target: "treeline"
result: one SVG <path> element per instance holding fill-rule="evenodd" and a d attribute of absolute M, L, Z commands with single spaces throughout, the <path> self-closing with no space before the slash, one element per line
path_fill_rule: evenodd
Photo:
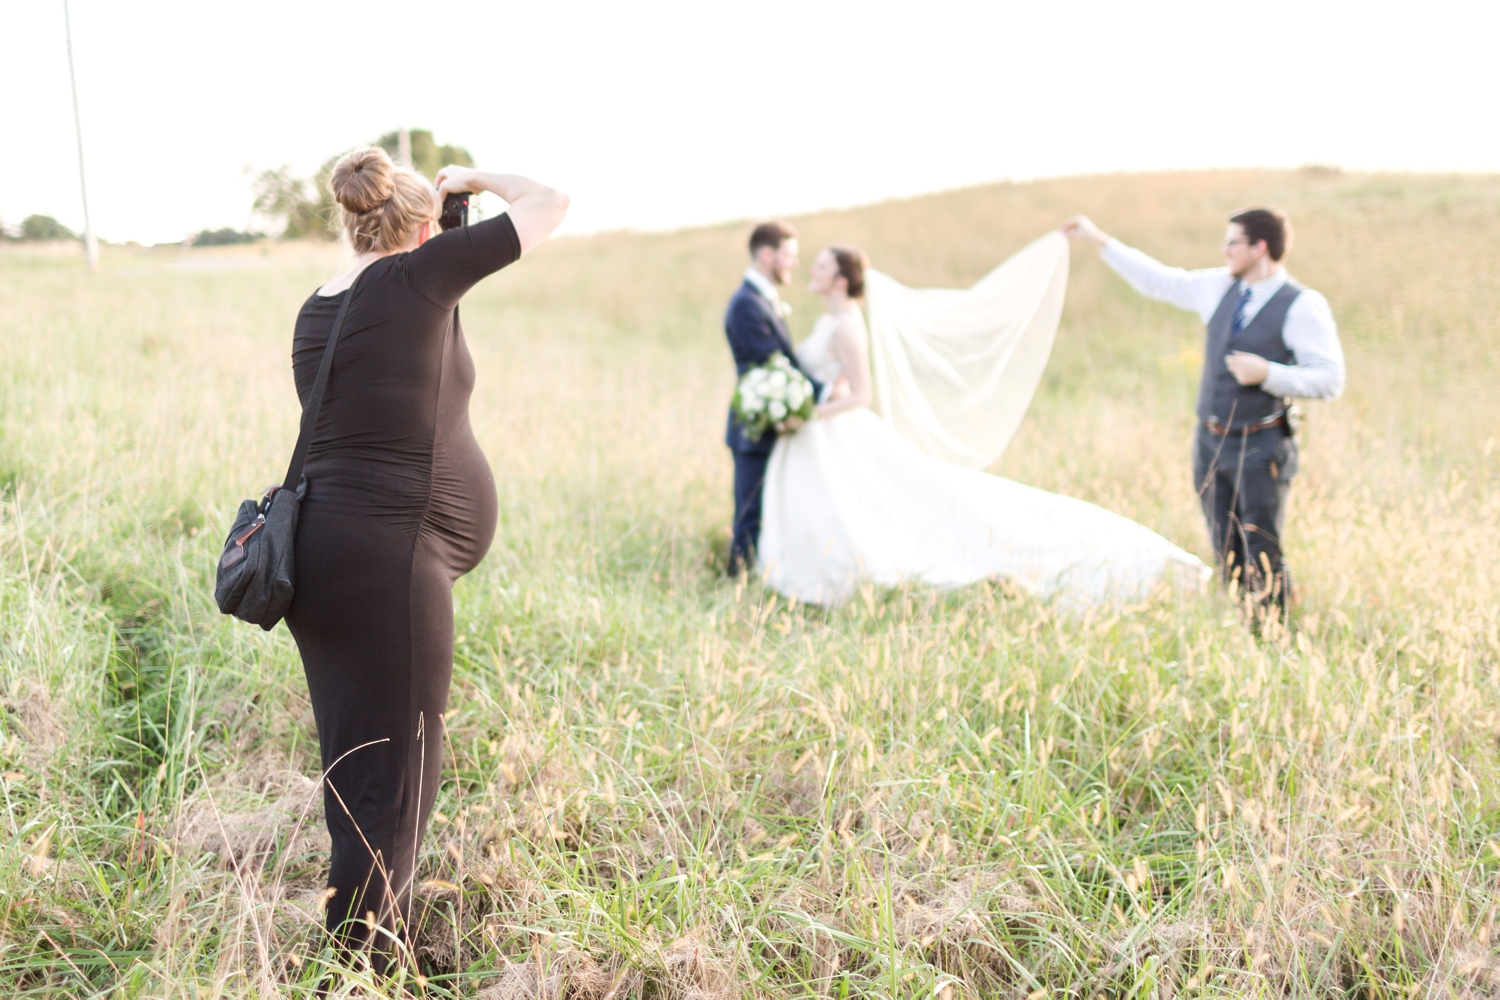
<path fill-rule="evenodd" d="M 27 217 L 17 226 L 11 227 L 0 221 L 0 239 L 16 242 L 25 241 L 36 241 L 80 240 L 81 236 L 49 215 L 34 214 Z M 266 237 L 264 233 L 242 231 L 227 227 L 218 229 L 206 229 L 183 239 L 182 244 L 196 246 L 214 246 L 250 243 Z"/>
<path fill-rule="evenodd" d="M 78 240 L 79 235 L 49 215 L 34 214 L 25 218 L 18 226 L 10 227 L 0 221 L 0 238 L 16 241 Z"/>
<path fill-rule="evenodd" d="M 252 185 L 255 193 L 254 212 L 280 230 L 280 237 L 286 239 L 304 238 L 331 239 L 337 234 L 338 210 L 328 185 L 333 169 L 344 152 L 328 158 L 312 177 L 299 176 L 288 166 L 265 170 L 258 174 Z M 466 149 L 459 146 L 438 144 L 429 130 L 417 129 L 408 131 L 412 168 L 430 179 L 445 165 L 473 166 L 473 159 Z M 394 131 L 383 135 L 373 144 L 385 149 L 394 159 L 399 156 L 400 132 Z"/>
<path fill-rule="evenodd" d="M 253 212 L 283 239 L 333 239 L 337 234 L 339 214 L 328 185 L 335 165 L 344 152 L 329 157 L 312 177 L 299 176 L 288 165 L 259 172 L 251 183 L 254 193 Z M 474 160 L 464 147 L 438 144 L 429 130 L 417 129 L 408 131 L 412 168 L 430 179 L 445 165 L 473 166 Z M 0 219 L 0 239 L 15 241 L 79 240 L 81 236 L 48 215 L 32 214 L 16 226 L 8 226 Z M 268 233 L 227 227 L 200 231 L 184 239 L 182 244 L 194 246 L 218 246 L 251 243 L 267 237 Z M 392 130 L 374 142 L 398 160 L 400 152 L 400 133 Z"/>

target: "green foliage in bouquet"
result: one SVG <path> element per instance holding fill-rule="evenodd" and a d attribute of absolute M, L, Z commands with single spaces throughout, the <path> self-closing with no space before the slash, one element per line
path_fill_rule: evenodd
<path fill-rule="evenodd" d="M 778 352 L 761 365 L 750 369 L 740 379 L 732 404 L 735 417 L 752 440 L 757 441 L 772 427 L 779 433 L 789 433 L 811 418 L 815 402 L 813 386 L 806 376 L 791 364 L 786 356 Z"/>

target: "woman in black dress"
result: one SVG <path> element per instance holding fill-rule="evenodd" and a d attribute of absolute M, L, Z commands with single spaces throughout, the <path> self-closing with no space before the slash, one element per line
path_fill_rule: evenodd
<path fill-rule="evenodd" d="M 304 661 L 326 774 L 325 811 L 332 842 L 326 925 L 350 949 L 369 945 L 376 971 L 383 972 L 406 933 L 416 856 L 440 780 L 443 719 L 451 677 L 454 635 L 451 587 L 483 559 L 496 529 L 497 499 L 492 473 L 471 431 L 467 409 L 476 374 L 458 322 L 457 303 L 470 287 L 544 240 L 566 215 L 567 196 L 525 178 L 448 166 L 438 176 L 438 189 L 373 147 L 341 158 L 330 181 L 358 260 L 351 270 L 323 286 L 303 305 L 295 327 L 292 370 L 304 404 L 311 391 L 327 339 L 344 297 L 353 294 L 304 468 L 309 487 L 298 518 L 295 600 L 286 618 Z M 481 190 L 495 193 L 510 205 L 506 215 L 440 233 L 436 223 L 443 193 Z"/>

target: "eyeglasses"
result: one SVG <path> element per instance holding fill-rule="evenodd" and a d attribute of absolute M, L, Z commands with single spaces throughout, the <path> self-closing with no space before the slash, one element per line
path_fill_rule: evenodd
<path fill-rule="evenodd" d="M 1246 238 L 1236 238 L 1228 240 L 1223 244 L 1223 248 L 1227 250 L 1229 248 L 1236 245 L 1250 245 L 1250 241 Z"/>

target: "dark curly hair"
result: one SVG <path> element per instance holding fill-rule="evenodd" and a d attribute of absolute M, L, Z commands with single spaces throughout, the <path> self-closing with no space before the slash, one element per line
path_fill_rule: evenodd
<path fill-rule="evenodd" d="M 1229 221 L 1241 226 L 1250 245 L 1265 241 L 1270 259 L 1279 262 L 1290 248 L 1292 241 L 1291 224 L 1286 214 L 1278 209 L 1268 208 L 1251 208 L 1239 212 L 1230 217 Z"/>

